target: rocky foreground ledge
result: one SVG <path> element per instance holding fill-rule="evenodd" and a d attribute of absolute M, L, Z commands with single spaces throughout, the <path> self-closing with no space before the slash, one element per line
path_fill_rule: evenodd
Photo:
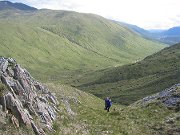
<path fill-rule="evenodd" d="M 39 135 L 44 134 L 46 130 L 52 130 L 52 126 L 53 122 L 56 118 L 56 117 L 58 110 L 57 108 L 58 102 L 56 98 L 55 94 L 51 93 L 47 88 L 33 78 L 26 69 L 22 68 L 19 64 L 17 64 L 15 60 L 11 58 L 6 58 L 0 57 L 0 78 L 1 78 L 0 82 L 1 86 L 0 93 L 0 111 L 2 111 L 6 114 L 10 114 L 14 117 L 12 117 L 12 121 L 17 127 L 22 126 L 24 125 L 33 129 L 34 133 Z M 3 87 L 2 83 L 6 86 L 3 89 L 2 85 Z"/>

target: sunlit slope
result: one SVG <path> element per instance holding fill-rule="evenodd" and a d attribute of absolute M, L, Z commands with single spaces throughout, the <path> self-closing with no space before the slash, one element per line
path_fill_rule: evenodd
<path fill-rule="evenodd" d="M 69 41 L 65 38 L 60 37 L 57 35 L 40 28 L 36 27 L 22 25 L 14 24 L 1 23 L 0 27 L 1 31 L 0 35 L 1 45 L 0 55 L 9 57 L 12 56 L 20 62 L 25 64 L 31 70 L 37 71 L 37 75 L 40 71 L 41 74 L 49 72 L 48 74 L 59 72 L 63 70 L 82 68 L 85 67 L 92 67 L 98 65 L 110 65 L 116 63 L 106 58 L 95 53 L 87 50 Z"/>
<path fill-rule="evenodd" d="M 59 78 L 59 74 L 67 72 L 77 71 L 82 72 L 89 70 L 95 70 L 115 66 L 131 63 L 155 52 L 163 48 L 164 46 L 160 44 L 144 39 L 135 34 L 130 30 L 111 21 L 96 15 L 64 11 L 42 10 L 30 12 L 10 10 L 0 12 L 0 47 L 1 45 L 0 55 L 13 57 L 32 71 L 39 77 L 46 78 L 51 77 Z"/>

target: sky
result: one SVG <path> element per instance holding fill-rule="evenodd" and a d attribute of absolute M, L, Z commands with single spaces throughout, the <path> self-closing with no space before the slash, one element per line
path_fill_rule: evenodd
<path fill-rule="evenodd" d="M 176 26 L 180 26 L 180 0 L 10 0 L 8 1 L 15 2 L 19 2 L 38 8 L 38 9 L 45 8 L 57 10 L 68 10 L 80 12 L 85 13 L 92 13 L 100 15 L 106 18 L 114 20 L 128 23 L 136 25 L 145 29 L 167 29 Z"/>

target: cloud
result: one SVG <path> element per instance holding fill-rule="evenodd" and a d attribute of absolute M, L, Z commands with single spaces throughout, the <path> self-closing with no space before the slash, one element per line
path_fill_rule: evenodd
<path fill-rule="evenodd" d="M 92 13 L 100 15 L 104 17 L 133 24 L 134 24 L 147 29 L 158 28 L 167 28 L 171 27 L 175 25 L 180 25 L 178 22 L 179 17 L 180 13 L 179 7 L 180 3 L 180 0 L 11 0 L 9 1 L 16 2 L 21 2 L 37 8 L 43 8 L 63 10 L 72 10 L 74 11 L 88 13 Z"/>

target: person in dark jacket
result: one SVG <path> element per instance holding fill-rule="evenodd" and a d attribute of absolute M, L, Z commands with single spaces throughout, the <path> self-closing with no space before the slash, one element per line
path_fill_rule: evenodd
<path fill-rule="evenodd" d="M 109 110 L 112 104 L 111 99 L 108 97 L 106 97 L 105 100 L 105 111 L 106 109 L 108 113 L 109 111 Z"/>

